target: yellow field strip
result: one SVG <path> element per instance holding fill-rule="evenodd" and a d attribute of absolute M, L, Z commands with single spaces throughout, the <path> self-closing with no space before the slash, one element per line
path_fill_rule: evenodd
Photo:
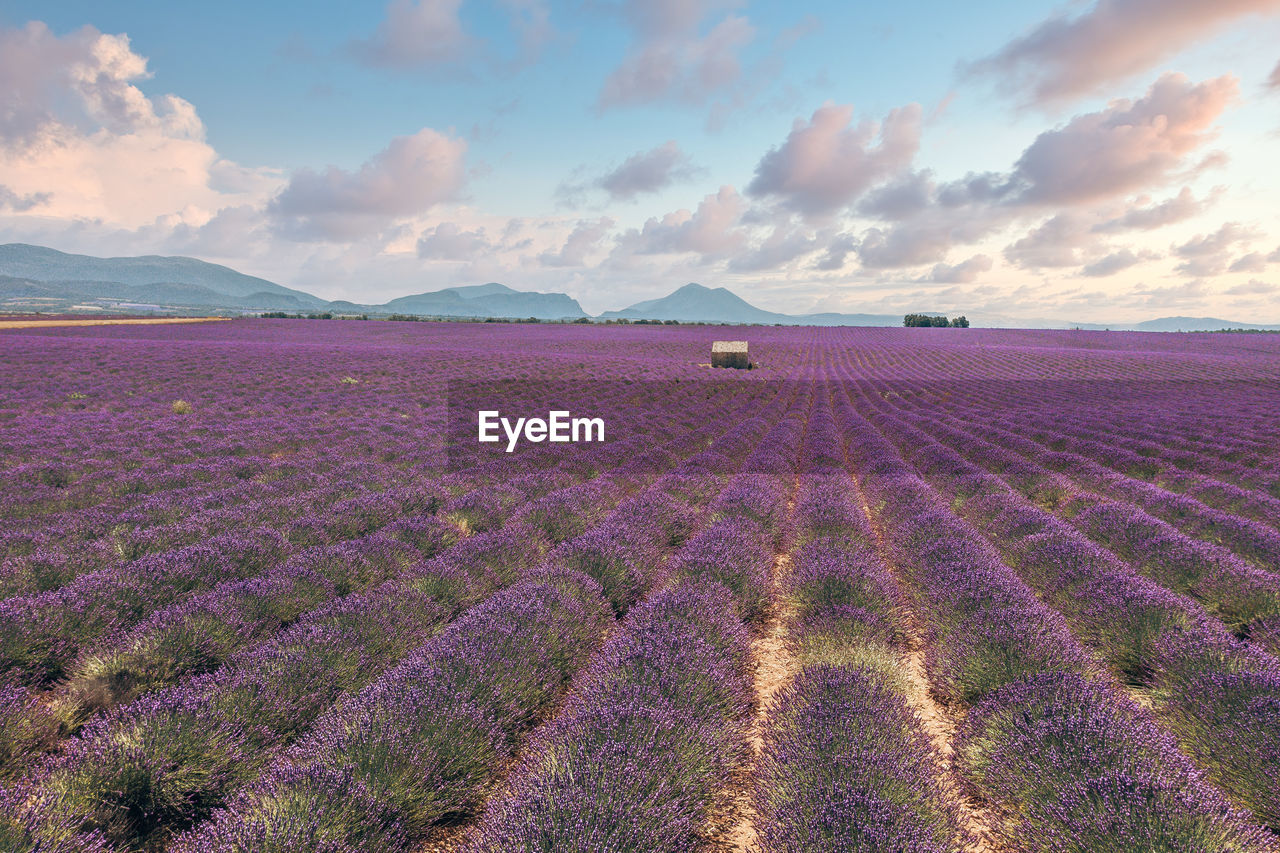
<path fill-rule="evenodd" d="M 224 317 L 185 317 L 183 318 L 167 318 L 77 319 L 23 320 L 0 320 L 0 330 L 7 329 L 39 328 L 69 326 L 126 325 L 177 324 L 224 321 L 232 318 Z"/>

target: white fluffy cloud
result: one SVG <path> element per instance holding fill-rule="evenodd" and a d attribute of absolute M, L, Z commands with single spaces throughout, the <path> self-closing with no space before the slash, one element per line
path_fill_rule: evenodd
<path fill-rule="evenodd" d="M 280 183 L 271 171 L 245 169 L 221 159 L 205 140 L 204 127 L 192 104 L 172 94 L 150 99 L 134 83 L 148 76 L 146 59 L 133 51 L 127 36 L 103 34 L 90 26 L 60 37 L 43 24 L 35 21 L 19 29 L 0 30 L 0 77 L 6 84 L 0 91 L 0 182 L 10 214 L 102 223 L 110 227 L 138 228 L 164 221 L 201 226 L 221 208 L 262 199 Z M 239 179 L 228 184 L 226 176 L 234 173 Z"/>

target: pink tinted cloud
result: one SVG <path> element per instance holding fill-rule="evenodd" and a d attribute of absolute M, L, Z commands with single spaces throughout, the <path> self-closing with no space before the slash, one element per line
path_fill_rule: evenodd
<path fill-rule="evenodd" d="M 445 63 L 461 58 L 470 46 L 470 40 L 463 30 L 459 17 L 460 0 L 392 0 L 386 8 L 385 17 L 371 38 L 353 42 L 350 49 L 366 65 L 396 68 L 406 68 Z"/>
<path fill-rule="evenodd" d="M 1128 248 L 1123 248 L 1082 267 L 1081 274 L 1088 277 L 1106 277 L 1124 271 L 1145 261 L 1157 259 L 1158 255 L 1145 251 L 1136 253 Z"/>
<path fill-rule="evenodd" d="M 1082 263 L 1081 251 L 1097 247 L 1099 239 L 1091 230 L 1088 216 L 1066 211 L 1049 218 L 1006 248 L 1004 253 L 1007 260 L 1017 266 L 1025 269 L 1060 268 L 1076 266 Z"/>
<path fill-rule="evenodd" d="M 972 283 L 978 280 L 982 274 L 990 271 L 993 267 L 993 259 L 984 254 L 979 254 L 953 265 L 942 263 L 935 264 L 928 276 L 928 280 L 937 283 Z"/>
<path fill-rule="evenodd" d="M 696 253 L 702 256 L 703 262 L 711 262 L 741 248 L 745 242 L 745 234 L 737 227 L 746 208 L 745 202 L 732 186 L 724 185 L 716 194 L 706 195 L 694 212 L 684 209 L 665 214 L 662 218 L 649 218 L 640 230 L 632 229 L 620 238 L 617 250 L 623 256 L 630 254 L 663 254 Z"/>
<path fill-rule="evenodd" d="M 461 228 L 454 222 L 443 222 L 423 232 L 415 245 L 419 258 L 454 261 L 469 261 L 484 253 L 492 251 L 494 247 L 487 237 L 483 227 L 468 231 Z"/>
<path fill-rule="evenodd" d="M 354 172 L 331 166 L 322 171 L 306 168 L 294 173 L 287 186 L 269 203 L 268 212 L 282 236 L 304 241 L 324 239 L 346 242 L 376 232 L 397 218 L 421 212 L 456 195 L 464 183 L 466 141 L 426 128 L 413 135 L 394 138 L 389 145 Z"/>
<path fill-rule="evenodd" d="M 549 251 L 539 254 L 538 259 L 543 266 L 554 267 L 580 267 L 585 265 L 587 256 L 593 252 L 609 234 L 615 223 L 612 218 L 606 216 L 595 220 L 580 221 L 570 234 L 561 248 L 554 252 Z"/>
<path fill-rule="evenodd" d="M 1116 100 L 1101 110 L 1076 116 L 1061 126 L 1041 133 L 1024 151 L 1010 172 L 982 172 L 939 185 L 928 172 L 903 172 L 865 193 L 856 210 L 881 222 L 865 231 L 856 249 L 864 268 L 879 269 L 941 263 L 953 247 L 981 240 L 1019 221 L 1050 217 L 1005 250 L 1005 258 L 1022 268 L 1067 267 L 1092 262 L 1109 251 L 1100 238 L 1105 233 L 1161 227 L 1200 212 L 1210 201 L 1197 202 L 1188 190 L 1155 206 L 1143 207 L 1144 199 L 1124 202 L 1130 210 L 1116 214 L 1117 202 L 1189 177 L 1216 161 L 1213 154 L 1200 156 L 1200 149 L 1215 138 L 1214 123 L 1237 93 L 1237 80 L 1229 75 L 1195 84 L 1180 74 L 1165 74 L 1139 100 Z"/>
<path fill-rule="evenodd" d="M 1256 273 L 1263 272 L 1268 265 L 1268 261 L 1262 253 L 1256 252 L 1250 252 L 1238 258 L 1229 265 L 1228 271 L 1235 273 L 1241 272 Z"/>
<path fill-rule="evenodd" d="M 919 148 L 922 122 L 922 108 L 914 103 L 891 111 L 882 123 L 866 120 L 853 125 L 853 106 L 828 104 L 816 109 L 808 123 L 798 119 L 784 143 L 766 153 L 759 162 L 746 192 L 754 197 L 775 197 L 786 207 L 807 216 L 826 216 L 852 204 L 868 190 L 908 168 Z"/>
<path fill-rule="evenodd" d="M 1280 290 L 1275 284 L 1268 283 L 1257 279 L 1252 279 L 1244 284 L 1234 286 L 1228 289 L 1226 293 L 1234 295 L 1242 295 L 1253 296 L 1270 295 Z"/>
<path fill-rule="evenodd" d="M 1175 269 L 1180 273 L 1193 276 L 1206 276 L 1219 274 L 1226 270 L 1232 249 L 1238 245 L 1247 244 L 1261 236 L 1258 232 L 1237 222 L 1226 222 L 1216 231 L 1209 234 L 1201 234 L 1173 248 L 1174 254 L 1184 259 Z"/>
<path fill-rule="evenodd" d="M 1112 233 L 1133 230 L 1153 230 L 1191 218 L 1206 210 L 1220 192 L 1216 192 L 1208 199 L 1197 201 L 1189 187 L 1183 187 L 1178 195 L 1159 203 L 1145 207 L 1134 206 L 1121 215 L 1094 226 L 1093 230 L 1100 233 Z"/>
<path fill-rule="evenodd" d="M 747 251 L 735 254 L 728 263 L 728 270 L 735 272 L 760 272 L 779 268 L 796 259 L 816 251 L 823 247 L 821 238 L 801 228 L 794 228 L 788 217 L 776 223 L 770 233 Z"/>
<path fill-rule="evenodd" d="M 754 38 L 755 29 L 745 17 L 730 15 L 721 20 L 704 35 L 693 32 L 661 31 L 641 40 L 640 44 L 606 79 L 597 100 L 598 107 L 604 109 L 672 99 L 692 103 L 703 103 L 713 94 L 736 83 L 743 73 L 738 53 Z"/>
<path fill-rule="evenodd" d="M 1099 0 L 1075 18 L 1062 13 L 1046 20 L 1027 34 L 1011 41 L 994 54 L 967 66 L 970 73 L 995 76 L 1034 104 L 1053 104 L 1092 94 L 1143 71 L 1212 34 L 1251 15 L 1280 14 L 1279 0 Z"/>
<path fill-rule="evenodd" d="M 630 200 L 641 194 L 660 191 L 678 181 L 693 177 L 698 171 L 673 139 L 660 146 L 631 155 L 622 164 L 605 174 L 598 180 L 598 184 L 613 200 Z"/>
<path fill-rule="evenodd" d="M 220 158 L 206 140 L 204 126 L 193 104 L 173 94 L 147 95 L 139 85 L 151 76 L 147 58 L 135 52 L 126 34 L 105 34 L 90 26 L 59 36 L 43 23 L 32 22 L 20 28 L 0 28 L 0 207 L 7 217 L 27 219 L 38 217 L 95 228 L 168 229 L 180 225 L 199 228 L 223 208 L 261 200 L 280 186 L 270 170 L 245 168 Z"/>
<path fill-rule="evenodd" d="M 1041 134 L 1023 154 L 1015 166 L 1015 177 L 1026 186 L 1021 194 L 1022 202 L 1045 204 L 1077 204 L 1120 195 L 1159 185 L 1177 177 L 1187 155 L 1213 138 L 1211 126 L 1238 94 L 1238 80 L 1229 74 L 1194 85 L 1184 74 L 1166 73 L 1138 101 L 1115 100 L 1102 111 L 1076 116 L 1063 127 Z"/>

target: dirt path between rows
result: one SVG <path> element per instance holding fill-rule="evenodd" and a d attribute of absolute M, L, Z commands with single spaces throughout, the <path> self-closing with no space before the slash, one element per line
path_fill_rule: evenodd
<path fill-rule="evenodd" d="M 942 770 L 941 788 L 956 810 L 962 830 L 969 835 L 963 849 L 969 853 L 999 853 L 1005 849 L 998 832 L 1001 822 L 997 814 L 983 801 L 966 794 L 959 782 L 953 745 L 958 726 L 957 715 L 934 698 L 924 664 L 926 645 L 913 613 L 905 612 L 904 626 L 907 636 L 907 648 L 902 660 L 902 670 L 909 687 L 907 701 L 920 717 L 925 732 L 932 744 Z M 889 556 L 881 527 L 863 497 L 861 506 L 873 533 L 881 560 L 901 586 L 901 573 Z"/>
<path fill-rule="evenodd" d="M 742 853 L 755 849 L 757 838 L 755 823 L 756 815 L 751 802 L 753 770 L 765 746 L 764 733 L 774 696 L 792 681 L 795 675 L 795 662 L 786 641 L 794 610 L 784 601 L 783 584 L 791 569 L 791 554 L 783 551 L 776 554 L 771 569 L 771 607 L 760 634 L 752 641 L 753 687 L 756 704 L 748 735 L 749 755 L 738 777 L 734 779 L 722 831 L 716 834 L 712 849 Z M 787 506 L 787 518 L 791 519 L 798 479 Z"/>
<path fill-rule="evenodd" d="M 226 317 L 205 317 L 175 318 L 171 318 L 67 319 L 30 320 L 0 320 L 0 330 L 9 329 L 18 329 L 118 325 L 142 325 L 183 324 L 227 321 L 231 319 Z"/>

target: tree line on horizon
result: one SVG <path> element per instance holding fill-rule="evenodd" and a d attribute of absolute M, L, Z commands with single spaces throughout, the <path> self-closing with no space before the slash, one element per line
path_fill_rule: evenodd
<path fill-rule="evenodd" d="M 913 313 L 904 316 L 903 327 L 937 327 L 967 328 L 971 325 L 963 314 L 949 321 L 946 316 L 938 316 L 925 314 Z"/>

